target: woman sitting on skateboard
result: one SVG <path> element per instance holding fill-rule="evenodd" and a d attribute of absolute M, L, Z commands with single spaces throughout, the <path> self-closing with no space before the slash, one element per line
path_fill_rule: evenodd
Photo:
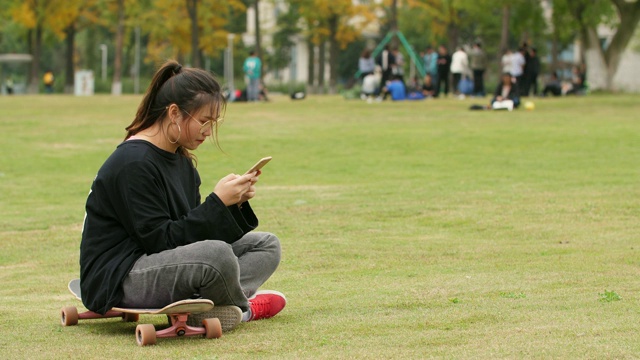
<path fill-rule="evenodd" d="M 89 310 L 103 314 L 114 306 L 134 308 L 158 308 L 179 300 L 197 297 L 213 300 L 215 306 L 213 311 L 189 318 L 189 325 L 200 326 L 202 318 L 219 318 L 225 331 L 232 329 L 241 322 L 273 317 L 285 307 L 286 299 L 280 292 L 257 290 L 275 272 L 280 260 L 280 242 L 272 233 L 254 232 L 259 222 L 248 202 L 255 194 L 260 170 L 243 175 L 229 174 L 221 179 L 203 200 L 200 195 L 201 179 L 195 167 L 195 158 L 189 151 L 194 150 L 210 136 L 216 140 L 217 129 L 226 105 L 219 83 L 205 70 L 184 67 L 170 60 L 157 71 L 122 142 L 98 171 L 87 200 L 80 255 L 82 301 Z"/>

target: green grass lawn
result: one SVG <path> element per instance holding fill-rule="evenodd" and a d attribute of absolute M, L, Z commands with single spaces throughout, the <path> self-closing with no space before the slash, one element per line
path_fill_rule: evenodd
<path fill-rule="evenodd" d="M 273 319 L 245 324 L 218 340 L 188 339 L 159 340 L 157 346 L 138 348 L 134 340 L 135 324 L 107 319 L 62 328 L 58 320 L 61 306 L 82 305 L 67 292 L 66 283 L 79 275 L 78 254 L 85 199 L 98 168 L 124 136 L 124 127 L 132 121 L 140 97 L 99 96 L 86 98 L 55 96 L 0 97 L 0 130 L 3 148 L 0 166 L 0 355 L 10 359 L 111 358 L 189 359 L 300 358 L 343 359 L 484 358 L 636 358 L 640 356 L 640 202 L 640 95 L 609 95 L 555 99 L 536 99 L 535 111 L 494 112 L 466 110 L 479 99 L 370 104 L 333 97 L 314 97 L 294 102 L 282 96 L 267 104 L 230 104 L 219 135 L 223 153 L 211 142 L 196 152 L 206 195 L 223 175 L 242 172 L 262 156 L 273 155 L 258 184 L 258 196 L 251 202 L 261 221 L 260 229 L 277 233 L 283 244 L 282 266 L 265 286 L 285 293 L 289 303 L 283 312 Z M 142 323 L 166 324 L 165 317 L 141 316 Z"/>

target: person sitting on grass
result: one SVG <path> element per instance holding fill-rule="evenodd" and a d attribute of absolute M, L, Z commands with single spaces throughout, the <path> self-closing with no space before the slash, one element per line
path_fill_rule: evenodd
<path fill-rule="evenodd" d="M 424 78 L 424 79 L 421 90 L 423 95 L 427 98 L 432 98 L 436 96 L 436 89 L 432 79 L 432 76 L 430 74 L 426 74 Z"/>
<path fill-rule="evenodd" d="M 557 73 L 555 71 L 551 73 L 549 81 L 546 83 L 544 88 L 542 92 L 542 96 L 545 97 L 550 95 L 557 96 L 561 96 L 562 94 L 562 86 L 559 80 Z"/>
<path fill-rule="evenodd" d="M 586 84 L 586 73 L 578 66 L 574 66 L 572 69 L 572 80 L 570 84 L 565 91 L 565 95 L 585 95 L 587 87 Z"/>
<path fill-rule="evenodd" d="M 224 177 L 213 187 L 204 186 L 205 199 L 200 196 L 201 179 L 197 170 L 195 157 L 190 153 L 211 136 L 217 144 L 216 135 L 226 104 L 220 85 L 207 71 L 194 68 L 184 68 L 175 61 L 168 61 L 156 72 L 123 141 L 99 169 L 88 195 L 80 249 L 80 275 L 83 304 L 90 310 L 104 315 L 111 307 L 146 308 L 160 308 L 176 301 L 199 297 L 213 301 L 215 306 L 211 311 L 188 317 L 187 324 L 201 327 L 203 318 L 219 318 L 224 332 L 233 329 L 241 322 L 273 317 L 287 305 L 284 295 L 278 292 L 258 290 L 276 270 L 281 256 L 280 240 L 271 233 L 254 231 L 259 222 L 248 201 L 255 196 L 260 171 L 240 175 L 230 174 Z"/>
<path fill-rule="evenodd" d="M 501 81 L 498 85 L 494 93 L 494 97 L 491 101 L 491 108 L 495 110 L 512 110 L 520 105 L 519 92 L 517 85 L 513 80 L 512 76 L 508 73 L 504 73 L 501 77 Z"/>
<path fill-rule="evenodd" d="M 402 81 L 402 77 L 398 75 L 394 75 L 391 80 L 386 83 L 381 92 L 382 100 L 386 100 L 386 99 L 390 94 L 392 100 L 397 101 L 406 100 L 406 91 L 404 83 Z"/>

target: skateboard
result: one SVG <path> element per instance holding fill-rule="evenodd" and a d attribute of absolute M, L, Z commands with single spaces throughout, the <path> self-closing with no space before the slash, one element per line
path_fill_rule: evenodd
<path fill-rule="evenodd" d="M 153 315 L 164 314 L 171 319 L 171 327 L 156 331 L 153 324 L 137 324 L 135 335 L 137 344 L 143 346 L 156 344 L 156 338 L 163 338 L 202 335 L 207 338 L 220 338 L 222 334 L 222 328 L 219 319 L 211 318 L 203 320 L 204 327 L 193 327 L 186 324 L 188 315 L 208 311 L 214 308 L 214 303 L 206 299 L 190 299 L 174 302 L 162 308 L 128 308 L 114 307 L 104 315 L 89 311 L 78 313 L 76 306 L 66 306 L 61 309 L 61 322 L 63 326 L 70 326 L 77 325 L 79 319 L 88 319 L 121 318 L 126 322 L 138 322 L 140 314 L 149 314 Z M 69 290 L 77 299 L 81 301 L 80 279 L 74 279 L 68 283 Z"/>

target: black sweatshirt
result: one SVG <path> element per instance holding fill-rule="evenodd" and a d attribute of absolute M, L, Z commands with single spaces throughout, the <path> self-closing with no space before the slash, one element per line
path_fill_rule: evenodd
<path fill-rule="evenodd" d="M 198 172 L 193 166 L 191 160 L 182 155 L 165 151 L 144 140 L 129 140 L 119 145 L 99 170 L 91 188 L 86 204 L 86 212 L 80 249 L 81 287 L 83 303 L 89 310 L 103 314 L 120 302 L 123 296 L 122 283 L 138 258 L 145 254 L 151 254 L 204 240 L 221 240 L 231 244 L 258 226 L 258 220 L 247 202 L 241 209 L 234 205 L 228 207 L 213 193 L 209 194 L 202 203 L 199 190 L 201 182 Z"/>

